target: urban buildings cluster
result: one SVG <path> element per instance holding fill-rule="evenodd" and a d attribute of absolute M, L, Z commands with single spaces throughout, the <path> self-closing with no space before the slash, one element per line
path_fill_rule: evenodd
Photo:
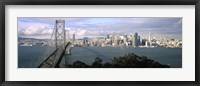
<path fill-rule="evenodd" d="M 158 47 L 175 48 L 182 48 L 182 40 L 174 39 L 159 38 L 153 37 L 152 37 L 150 32 L 148 35 L 148 37 L 144 38 L 140 38 L 142 37 L 137 34 L 139 33 L 135 33 L 132 35 L 126 35 L 122 36 L 118 35 L 108 35 L 105 37 L 93 38 L 85 37 L 81 39 L 77 39 L 75 38 L 75 34 L 72 35 L 72 37 L 71 41 L 73 45 L 78 46 L 94 46 L 107 47 L 111 46 L 109 47 L 144 47 L 149 48 Z M 50 44 L 49 40 L 33 40 L 27 39 L 29 40 L 19 40 L 18 43 L 19 46 L 30 46 L 34 45 L 45 46 L 50 46 Z"/>
<path fill-rule="evenodd" d="M 31 46 L 35 45 L 42 46 L 49 46 L 49 44 L 50 44 L 48 40 L 36 40 L 26 39 L 24 40 L 18 40 L 18 46 Z"/>
<path fill-rule="evenodd" d="M 135 47 L 158 47 L 175 48 L 181 48 L 182 46 L 182 40 L 174 39 L 159 38 L 155 39 L 157 38 L 151 36 L 151 33 L 149 33 L 148 38 L 142 38 L 137 34 L 139 33 L 135 33 L 132 35 L 127 35 L 123 36 L 117 35 L 107 35 L 106 37 L 94 38 L 85 37 L 82 39 L 75 39 L 75 34 L 73 34 L 73 38 L 72 40 L 74 41 L 72 41 L 74 45 L 81 46 L 98 46 L 105 47 L 109 46 L 116 47 L 130 47 L 128 46 Z"/>

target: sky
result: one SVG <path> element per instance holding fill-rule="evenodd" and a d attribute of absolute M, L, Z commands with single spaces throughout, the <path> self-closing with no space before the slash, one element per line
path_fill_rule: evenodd
<path fill-rule="evenodd" d="M 76 38 L 91 37 L 89 38 L 102 37 L 107 37 L 105 36 L 109 34 L 112 35 L 133 35 L 136 31 L 141 38 L 146 38 L 150 32 L 153 37 L 161 37 L 173 39 L 182 39 L 182 18 L 180 17 L 161 17 L 155 18 L 151 17 L 141 18 L 136 17 L 131 18 L 127 17 L 117 18 L 113 17 L 103 18 L 83 18 L 85 17 L 77 18 L 45 18 L 40 17 L 36 18 L 32 17 L 19 17 L 18 20 L 18 37 L 30 38 L 43 39 L 50 39 L 54 28 L 55 22 L 55 20 L 65 20 L 65 29 L 70 31 L 69 32 L 70 38 L 72 38 L 72 34 L 75 34 Z"/>

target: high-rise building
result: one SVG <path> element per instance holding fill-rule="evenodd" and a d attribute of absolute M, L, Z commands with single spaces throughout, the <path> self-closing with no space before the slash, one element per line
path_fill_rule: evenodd
<path fill-rule="evenodd" d="M 75 34 L 73 34 L 73 43 L 75 43 Z"/>
<path fill-rule="evenodd" d="M 138 36 L 137 39 L 137 46 L 141 45 L 140 44 L 140 36 Z"/>
<path fill-rule="evenodd" d="M 148 40 L 150 43 L 151 39 L 151 32 L 149 32 L 149 36 Z"/>
<path fill-rule="evenodd" d="M 83 44 L 87 44 L 89 40 L 89 38 L 88 37 L 84 37 L 83 42 Z"/>
<path fill-rule="evenodd" d="M 141 41 L 141 45 L 144 46 L 145 45 L 147 40 L 146 39 L 142 39 Z"/>
<path fill-rule="evenodd" d="M 149 40 L 148 40 L 151 47 L 152 42 L 151 44 L 151 32 L 149 32 Z"/>
<path fill-rule="evenodd" d="M 147 40 L 145 43 L 146 48 L 147 47 L 149 46 L 149 42 Z"/>
<path fill-rule="evenodd" d="M 114 45 L 118 45 L 118 36 L 115 36 L 114 39 Z"/>
<path fill-rule="evenodd" d="M 132 45 L 133 47 L 137 47 L 137 38 L 138 34 L 136 33 L 134 33 L 132 41 Z"/>

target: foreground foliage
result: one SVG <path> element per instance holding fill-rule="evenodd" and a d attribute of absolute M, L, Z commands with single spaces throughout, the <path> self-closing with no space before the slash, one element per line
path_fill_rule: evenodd
<path fill-rule="evenodd" d="M 130 53 L 126 55 L 125 55 L 121 57 L 122 56 L 118 57 L 114 57 L 111 62 L 112 63 L 101 63 L 103 62 L 102 59 L 101 59 L 98 57 L 96 57 L 94 62 L 90 65 L 85 64 L 85 63 L 80 61 L 76 61 L 71 65 L 67 65 L 67 67 L 72 68 L 169 68 L 170 66 L 164 64 L 160 64 L 159 62 L 149 59 L 146 59 L 148 58 L 144 56 L 140 57 L 134 54 L 134 53 Z"/>

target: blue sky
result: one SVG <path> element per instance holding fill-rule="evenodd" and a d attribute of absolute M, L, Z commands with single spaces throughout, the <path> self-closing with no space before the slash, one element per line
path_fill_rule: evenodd
<path fill-rule="evenodd" d="M 71 38 L 73 33 L 76 34 L 76 38 L 91 37 L 91 38 L 96 37 L 103 37 L 107 35 L 107 34 L 116 35 L 131 35 L 135 33 L 136 32 L 143 38 L 147 37 L 149 32 L 151 32 L 152 36 L 157 37 L 173 38 L 178 39 L 182 39 L 182 18 L 178 17 L 168 18 L 140 18 L 93 18 L 41 18 L 43 17 L 38 18 L 34 18 L 28 17 L 29 18 L 22 17 L 24 18 L 20 17 L 18 19 L 18 37 L 32 38 L 45 39 L 49 39 L 53 31 L 55 20 L 59 20 L 60 19 L 65 20 L 65 29 L 69 31 Z"/>

